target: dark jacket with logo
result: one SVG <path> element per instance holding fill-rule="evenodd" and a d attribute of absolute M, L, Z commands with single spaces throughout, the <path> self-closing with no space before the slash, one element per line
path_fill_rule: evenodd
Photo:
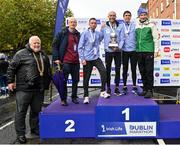
<path fill-rule="evenodd" d="M 51 77 L 50 64 L 48 56 L 42 51 L 41 50 L 43 60 L 44 62 L 44 72 L 42 78 L 40 75 L 38 70 L 37 63 L 33 55 L 33 52 L 29 45 L 26 45 L 26 48 L 23 49 L 19 51 L 14 55 L 13 59 L 10 64 L 7 71 L 8 82 L 9 83 L 7 84 L 16 82 L 16 90 L 25 91 L 31 91 L 44 90 L 49 88 L 50 80 L 51 82 Z M 38 52 L 37 55 L 39 54 Z"/>
<path fill-rule="evenodd" d="M 52 44 L 53 52 L 53 58 L 54 62 L 56 60 L 61 60 L 59 61 L 63 62 L 64 56 L 65 55 L 68 44 L 68 41 L 69 31 L 67 26 L 66 29 L 63 30 L 56 35 L 54 39 Z M 76 35 L 78 39 L 78 43 L 79 42 L 80 36 L 80 34 L 76 29 L 74 35 Z"/>

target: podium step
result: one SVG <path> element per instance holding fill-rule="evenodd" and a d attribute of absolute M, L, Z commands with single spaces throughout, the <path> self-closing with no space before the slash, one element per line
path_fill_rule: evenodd
<path fill-rule="evenodd" d="M 151 99 L 145 99 L 144 97 L 135 95 L 135 94 L 130 91 L 127 95 L 119 96 L 117 96 L 113 94 L 110 95 L 112 96 L 108 99 L 103 98 L 99 98 L 96 108 L 96 120 L 104 122 L 109 122 L 113 121 L 114 122 L 119 121 L 123 122 L 128 121 L 134 121 L 132 122 L 141 121 L 159 121 L 159 107 L 157 103 Z M 128 90 L 131 90 L 129 87 Z"/>
<path fill-rule="evenodd" d="M 179 111 L 180 109 L 180 105 L 160 105 L 160 122 L 158 123 L 158 127 L 157 138 L 180 138 L 180 115 Z"/>
<path fill-rule="evenodd" d="M 46 138 L 68 138 L 91 137 L 95 137 L 95 109 L 94 109 L 97 103 L 97 98 L 94 97 L 92 100 L 92 98 L 90 99 L 91 103 L 89 104 L 83 104 L 83 99 L 78 99 L 80 100 L 80 104 L 75 104 L 70 101 L 68 102 L 70 106 L 61 106 L 60 101 L 59 99 L 54 102 L 51 104 L 40 113 L 40 137 L 41 139 Z"/>
<path fill-rule="evenodd" d="M 119 96 L 113 95 L 112 93 L 110 98 L 108 99 L 103 98 L 99 98 L 96 108 L 96 132 L 97 137 L 128 137 L 126 136 L 133 137 L 156 137 L 157 123 L 159 120 L 159 107 L 157 103 L 151 99 L 146 99 L 142 96 L 138 96 L 129 91 L 127 95 Z M 130 86 L 127 90 L 131 90 Z"/>

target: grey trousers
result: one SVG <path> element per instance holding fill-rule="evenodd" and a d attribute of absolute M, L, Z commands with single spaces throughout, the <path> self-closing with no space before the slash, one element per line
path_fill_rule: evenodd
<path fill-rule="evenodd" d="M 28 108 L 30 105 L 30 111 L 29 122 L 31 131 L 39 131 L 39 112 L 41 111 L 42 103 L 43 105 L 44 95 L 44 91 L 37 91 L 29 92 L 21 91 L 17 91 L 16 94 L 16 105 L 15 122 L 15 128 L 17 136 L 23 136 L 25 135 L 26 127 L 25 120 Z"/>

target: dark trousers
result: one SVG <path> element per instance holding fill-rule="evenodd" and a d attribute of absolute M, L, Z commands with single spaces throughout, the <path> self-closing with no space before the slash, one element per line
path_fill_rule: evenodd
<path fill-rule="evenodd" d="M 111 77 L 111 69 L 112 61 L 114 58 L 115 68 L 115 82 L 116 86 L 119 86 L 120 80 L 120 75 L 121 59 L 121 52 L 106 52 L 105 55 L 106 70 L 107 74 L 107 87 L 110 87 Z"/>
<path fill-rule="evenodd" d="M 64 64 L 63 65 L 63 71 L 65 79 L 64 88 L 64 98 L 61 98 L 61 100 L 66 100 L 67 98 L 67 83 L 69 75 L 70 73 L 72 80 L 72 93 L 71 97 L 74 99 L 77 98 L 77 91 L 79 79 L 79 73 L 80 65 L 79 63 L 75 64 L 70 63 L 66 63 Z"/>
<path fill-rule="evenodd" d="M 149 53 L 143 52 L 145 53 L 137 53 L 138 55 L 138 65 L 140 72 L 143 85 L 143 90 L 152 90 L 153 88 L 153 80 L 154 82 L 153 78 L 154 64 L 154 53 Z"/>
<path fill-rule="evenodd" d="M 84 97 L 87 97 L 89 95 L 88 91 L 89 81 L 93 67 L 94 65 L 97 68 L 100 74 L 101 80 L 101 91 L 105 91 L 106 79 L 106 70 L 104 65 L 101 59 L 99 57 L 98 59 L 90 61 L 85 61 L 88 63 L 84 66 L 83 67 L 83 79 L 84 93 Z"/>
<path fill-rule="evenodd" d="M 133 84 L 133 86 L 136 86 L 136 75 L 137 77 L 136 73 L 137 59 L 137 53 L 135 51 L 129 52 L 127 52 L 123 51 L 122 54 L 123 71 L 123 82 L 125 87 L 127 83 L 127 75 L 128 71 L 129 61 L 130 60 L 131 69 Z"/>
<path fill-rule="evenodd" d="M 7 95 L 8 91 L 8 89 L 6 89 L 7 85 L 7 76 L 5 75 L 0 75 L 0 96 L 3 95 Z"/>
<path fill-rule="evenodd" d="M 25 124 L 25 120 L 28 108 L 30 105 L 30 115 L 29 119 L 30 129 L 33 131 L 39 131 L 39 112 L 41 111 L 42 103 L 43 105 L 44 96 L 44 92 L 42 91 L 35 91 L 31 92 L 17 91 L 16 94 L 16 105 L 15 122 L 15 128 L 17 136 L 24 136 L 25 134 L 26 125 Z"/>

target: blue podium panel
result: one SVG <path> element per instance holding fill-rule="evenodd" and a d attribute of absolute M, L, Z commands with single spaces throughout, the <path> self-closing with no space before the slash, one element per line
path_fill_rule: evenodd
<path fill-rule="evenodd" d="M 63 114 L 59 115 L 57 114 L 51 115 L 43 114 L 43 112 L 40 116 L 40 138 L 68 138 L 91 137 L 95 137 L 95 119 L 94 114 Z"/>
<path fill-rule="evenodd" d="M 136 96 L 133 94 L 131 94 L 127 96 L 110 96 L 112 97 L 108 99 L 100 98 L 96 107 L 96 120 L 100 122 L 134 122 L 138 121 L 142 122 L 147 121 L 159 121 L 159 107 L 157 103 L 150 99 L 145 99 L 142 97 Z"/>
<path fill-rule="evenodd" d="M 157 138 L 180 138 L 180 105 L 160 105 L 160 122 L 158 123 L 158 127 Z"/>
<path fill-rule="evenodd" d="M 99 137 L 147 137 L 156 137 L 157 123 L 159 120 L 159 107 L 157 103 L 151 99 L 146 99 L 143 97 L 137 96 L 130 92 L 126 95 L 120 96 L 111 95 L 110 99 L 99 98 L 98 103 L 96 107 L 96 136 Z"/>
<path fill-rule="evenodd" d="M 74 104 L 70 102 L 69 101 L 69 106 L 61 106 L 60 104 L 60 100 L 57 100 L 50 105 L 41 112 L 39 118 L 40 116 L 40 137 L 41 139 L 50 138 L 75 138 L 84 137 L 95 137 L 95 107 L 97 103 L 97 98 L 93 98 L 92 100 L 91 98 L 91 103 L 87 105 L 82 103 L 82 99 L 79 104 Z"/>

